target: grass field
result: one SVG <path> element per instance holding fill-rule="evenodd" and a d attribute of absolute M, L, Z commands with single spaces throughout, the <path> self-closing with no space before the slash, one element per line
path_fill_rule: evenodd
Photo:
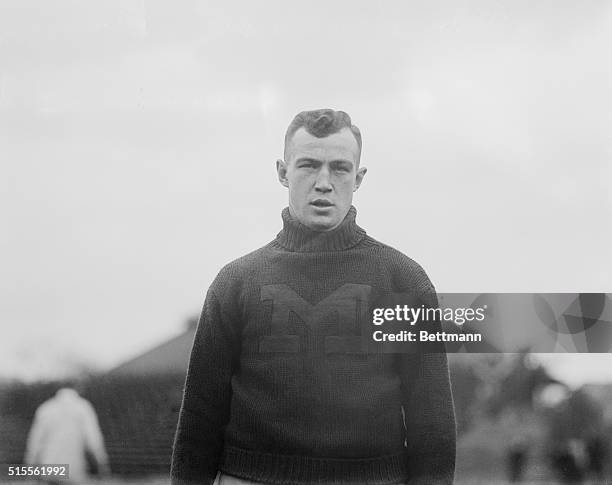
<path fill-rule="evenodd" d="M 169 479 L 165 476 L 153 476 L 149 477 L 134 479 L 110 478 L 99 480 L 92 480 L 78 485 L 169 485 Z M 464 478 L 466 477 L 455 480 L 454 485 L 509 485 L 510 482 L 503 480 L 495 480 L 490 478 L 480 477 Z M 562 482 L 546 480 L 530 480 L 519 482 L 523 485 L 561 485 Z M 41 481 L 23 481 L 21 480 L 17 482 L 13 481 L 9 482 L 4 481 L 0 481 L 0 485 L 41 485 Z M 580 485 L 612 485 L 612 481 L 599 482 L 589 481 L 583 481 Z"/>

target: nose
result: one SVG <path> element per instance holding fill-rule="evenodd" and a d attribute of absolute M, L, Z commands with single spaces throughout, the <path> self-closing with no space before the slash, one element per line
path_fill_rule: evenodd
<path fill-rule="evenodd" d="M 332 187 L 330 179 L 330 175 L 329 171 L 326 167 L 322 167 L 319 171 L 315 183 L 315 191 L 322 193 L 327 193 L 332 191 Z"/>

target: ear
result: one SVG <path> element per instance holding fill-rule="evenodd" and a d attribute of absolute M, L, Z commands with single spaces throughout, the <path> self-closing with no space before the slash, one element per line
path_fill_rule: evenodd
<path fill-rule="evenodd" d="M 279 158 L 276 162 L 276 168 L 278 176 L 279 181 L 284 187 L 288 187 L 287 172 L 287 166 L 286 162 L 280 159 Z"/>
<path fill-rule="evenodd" d="M 355 184 L 354 187 L 353 191 L 356 191 L 360 186 L 366 173 L 367 173 L 367 168 L 365 167 L 360 167 L 357 171 Z"/>

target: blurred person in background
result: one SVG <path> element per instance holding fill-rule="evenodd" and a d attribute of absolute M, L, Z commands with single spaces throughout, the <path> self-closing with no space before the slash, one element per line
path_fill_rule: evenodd
<path fill-rule="evenodd" d="M 608 454 L 608 446 L 604 435 L 601 433 L 594 433 L 587 439 L 586 446 L 586 450 L 588 458 L 588 467 L 591 478 L 595 480 L 598 483 L 604 483 L 604 471 L 606 467 L 606 463 Z"/>
<path fill-rule="evenodd" d="M 49 480 L 48 484 L 65 483 L 82 483 L 89 477 L 89 470 L 94 469 L 101 476 L 109 474 L 108 458 L 96 413 L 91 403 L 81 397 L 75 389 L 69 388 L 62 388 L 50 399 L 41 404 L 36 411 L 31 429 L 28 436 L 24 461 L 28 464 L 34 465 L 51 464 L 69 464 L 69 479 Z"/>
<path fill-rule="evenodd" d="M 527 438 L 524 436 L 518 436 L 513 439 L 507 451 L 507 468 L 509 481 L 513 483 L 521 482 L 523 479 L 524 471 L 528 457 L 529 444 Z"/>
<path fill-rule="evenodd" d="M 573 484 L 579 484 L 583 482 L 586 462 L 586 453 L 584 447 L 584 443 L 580 440 L 576 438 L 572 438 L 564 441 L 557 445 L 553 451 L 552 456 L 552 460 L 553 468 L 562 483 Z"/>

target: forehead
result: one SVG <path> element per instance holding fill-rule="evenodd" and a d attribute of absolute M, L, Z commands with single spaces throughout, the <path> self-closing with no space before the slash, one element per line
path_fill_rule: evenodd
<path fill-rule="evenodd" d="M 322 138 L 315 137 L 309 133 L 302 127 L 296 131 L 291 139 L 287 148 L 287 158 L 291 160 L 306 157 L 322 161 L 343 160 L 348 160 L 354 162 L 358 162 L 359 152 L 358 145 L 354 135 L 347 127 L 338 132 Z"/>

